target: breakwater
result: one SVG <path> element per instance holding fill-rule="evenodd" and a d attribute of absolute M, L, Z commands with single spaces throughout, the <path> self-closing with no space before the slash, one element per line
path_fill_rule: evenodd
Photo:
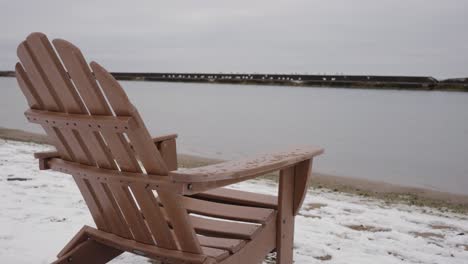
<path fill-rule="evenodd" d="M 425 90 L 468 91 L 468 78 L 456 78 L 441 80 L 428 76 L 395 76 L 373 75 L 319 75 L 297 74 L 238 74 L 216 73 L 158 73 L 136 72 L 113 72 L 112 75 L 119 80 L 150 81 L 183 82 L 217 83 L 238 84 L 286 85 L 291 86 L 314 86 L 331 87 L 354 88 L 386 89 Z M 12 71 L 0 71 L 0 76 L 7 77 L 14 77 L 15 73 Z"/>

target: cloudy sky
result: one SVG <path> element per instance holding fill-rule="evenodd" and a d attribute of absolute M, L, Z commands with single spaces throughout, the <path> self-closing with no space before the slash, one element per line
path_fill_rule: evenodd
<path fill-rule="evenodd" d="M 64 38 L 78 45 L 88 59 L 98 61 L 113 71 L 230 72 L 384 74 L 432 75 L 439 78 L 468 76 L 468 0 L 300 0 L 278 1 L 267 0 L 205 1 L 97 1 L 93 0 L 69 1 L 40 0 L 42 1 L 0 0 L 0 70 L 11 70 L 16 60 L 16 45 L 32 31 L 45 32 L 51 38 Z"/>

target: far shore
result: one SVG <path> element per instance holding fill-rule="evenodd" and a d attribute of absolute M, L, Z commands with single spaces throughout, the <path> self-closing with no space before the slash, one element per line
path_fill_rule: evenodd
<path fill-rule="evenodd" d="M 331 175 L 314 172 L 311 183 L 311 188 L 322 188 L 337 192 L 343 192 L 368 197 L 382 199 L 386 202 L 390 203 L 403 203 L 411 205 L 425 206 L 462 213 L 468 213 L 468 195 L 455 194 L 420 188 L 403 186 L 381 182 L 355 178 Z M 46 136 L 42 134 L 28 132 L 16 129 L 0 128 L 0 138 L 7 140 L 11 140 L 36 143 L 41 144 L 49 144 Z M 184 154 L 178 154 L 179 167 L 198 167 L 222 162 L 222 160 L 208 158 Z M 262 177 L 276 182 L 278 178 L 278 173 L 271 173 Z"/>
<path fill-rule="evenodd" d="M 222 73 L 160 73 L 138 72 L 110 72 L 117 80 L 128 81 L 171 82 L 192 83 L 226 84 L 245 85 L 264 85 L 285 86 L 308 87 L 338 88 L 353 89 L 399 90 L 440 91 L 468 92 L 468 78 L 454 78 L 441 80 L 428 76 L 412 76 L 356 75 L 319 75 L 297 74 L 269 74 L 247 73 L 242 74 Z M 16 72 L 10 71 L 0 71 L 0 77 L 14 77 Z"/>

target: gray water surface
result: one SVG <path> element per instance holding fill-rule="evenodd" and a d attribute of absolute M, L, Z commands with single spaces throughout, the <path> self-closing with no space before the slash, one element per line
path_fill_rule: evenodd
<path fill-rule="evenodd" d="M 179 134 L 178 144 L 181 152 L 226 159 L 237 158 L 260 152 L 284 148 L 293 145 L 309 144 L 324 147 L 327 152 L 318 158 L 314 164 L 315 171 L 336 175 L 362 178 L 456 193 L 468 194 L 468 93 L 442 92 L 350 89 L 236 85 L 148 82 L 121 82 L 131 100 L 138 108 L 153 135 L 175 132 Z M 0 126 L 40 132 L 40 127 L 28 124 L 23 116 L 26 104 L 14 78 L 0 78 L 1 98 Z"/>

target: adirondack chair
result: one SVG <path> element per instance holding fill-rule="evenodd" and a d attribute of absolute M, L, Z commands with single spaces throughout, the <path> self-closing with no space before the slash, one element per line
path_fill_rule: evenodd
<path fill-rule="evenodd" d="M 41 170 L 49 169 L 72 175 L 88 207 L 96 227 L 84 226 L 63 249 L 54 263 L 105 263 L 126 251 L 166 263 L 261 263 L 268 253 L 277 251 L 277 263 L 292 263 L 293 255 L 294 220 L 306 194 L 313 157 L 322 153 L 323 149 L 312 147 L 294 148 L 286 151 L 256 156 L 252 158 L 196 168 L 187 169 L 177 168 L 176 134 L 151 138 L 142 119 L 117 81 L 105 69 L 95 62 L 87 64 L 80 50 L 65 40 L 55 39 L 51 43 L 43 33 L 32 33 L 19 45 L 17 52 L 20 62 L 16 64 L 16 75 L 18 83 L 30 107 L 24 114 L 30 122 L 41 125 L 57 150 L 52 152 L 35 153 Z M 279 192 L 278 197 L 229 189 L 224 186 L 247 180 L 274 171 L 280 171 Z"/>

